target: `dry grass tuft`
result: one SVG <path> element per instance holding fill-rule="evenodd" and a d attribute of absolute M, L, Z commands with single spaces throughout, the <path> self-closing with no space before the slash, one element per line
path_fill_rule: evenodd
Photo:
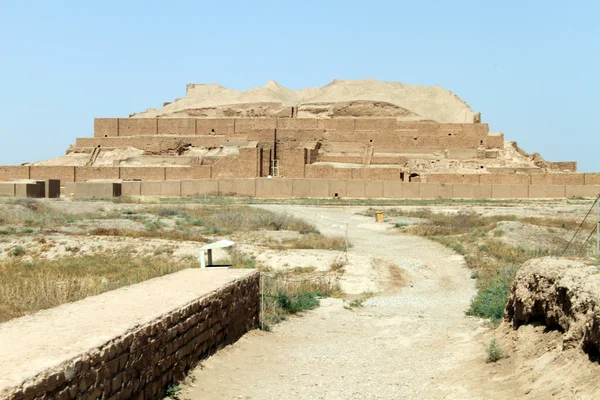
<path fill-rule="evenodd" d="M 346 245 L 346 241 L 344 237 L 340 236 L 325 236 L 318 233 L 310 233 L 298 238 L 290 239 L 286 239 L 282 241 L 281 245 L 274 244 L 273 246 L 278 249 L 319 249 L 340 251 L 345 249 Z"/>
<path fill-rule="evenodd" d="M 113 228 L 97 228 L 89 232 L 93 235 L 100 236 L 129 237 L 136 238 L 157 238 L 173 240 L 188 241 L 192 241 L 205 243 L 209 242 L 209 240 L 196 230 L 161 230 L 157 229 L 141 230 L 136 230 Z"/>
<path fill-rule="evenodd" d="M 167 258 L 151 257 L 140 257 L 124 250 L 113 254 L 75 257 L 66 257 L 54 260 L 37 260 L 33 262 L 23 262 L 15 258 L 4 261 L 0 264 L 0 322 L 70 302 L 156 277 L 172 273 L 183 269 L 197 266 L 196 260 L 182 260 L 175 262 Z"/>

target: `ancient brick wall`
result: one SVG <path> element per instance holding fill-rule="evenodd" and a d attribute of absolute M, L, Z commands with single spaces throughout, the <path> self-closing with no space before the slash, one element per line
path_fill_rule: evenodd
<path fill-rule="evenodd" d="M 30 179 L 30 166 L 0 166 L 0 181 L 8 181 L 12 179 Z"/>
<path fill-rule="evenodd" d="M 75 167 L 75 182 L 84 182 L 88 180 L 97 179 L 120 179 L 120 172 L 118 167 Z"/>
<path fill-rule="evenodd" d="M 75 167 L 71 166 L 30 166 L 30 174 L 29 178 L 36 180 L 55 179 L 59 179 L 63 183 L 75 182 Z"/>
<path fill-rule="evenodd" d="M 303 148 L 295 148 L 291 149 L 281 148 L 277 150 L 277 157 L 279 160 L 280 176 L 288 178 L 304 178 L 306 159 L 306 150 Z"/>
<path fill-rule="evenodd" d="M 187 372 L 201 360 L 239 339 L 245 332 L 258 327 L 260 307 L 259 272 L 236 273 L 241 277 L 221 285 L 199 298 L 132 329 L 114 334 L 116 328 L 108 329 L 105 337 L 112 338 L 97 348 L 90 348 L 61 365 L 48 368 L 35 376 L 13 386 L 0 388 L 0 397 L 8 399 L 25 399 L 50 398 L 63 399 L 86 398 L 123 398 L 162 399 L 167 387 L 184 378 Z M 174 279 L 178 276 L 196 278 L 191 273 L 200 271 L 186 270 L 169 276 Z M 138 290 L 145 282 L 127 289 Z M 78 329 L 78 323 L 75 319 L 72 323 L 73 329 Z M 68 309 L 75 309 L 79 303 L 72 303 Z M 102 300 L 103 296 L 110 296 L 110 292 L 96 297 Z M 50 311 L 60 314 L 60 308 Z M 4 324 L 6 330 L 12 326 Z M 18 324 L 14 334 L 18 334 Z"/>
<path fill-rule="evenodd" d="M 259 149 L 255 148 L 239 148 L 240 152 L 238 156 L 229 156 L 218 159 L 212 166 L 212 178 L 254 178 L 258 176 L 259 165 L 258 164 L 259 160 L 258 153 Z"/>

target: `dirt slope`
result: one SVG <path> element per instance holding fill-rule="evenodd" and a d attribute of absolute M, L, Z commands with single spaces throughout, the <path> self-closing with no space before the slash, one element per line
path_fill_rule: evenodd
<path fill-rule="evenodd" d="M 409 120 L 433 120 L 441 122 L 456 123 L 473 122 L 476 115 L 466 103 L 451 92 L 438 86 L 405 85 L 399 82 L 386 82 L 368 79 L 366 80 L 336 80 L 321 88 L 308 88 L 295 91 L 285 88 L 272 80 L 262 87 L 242 92 L 226 88 L 216 84 L 189 84 L 184 97 L 166 105 L 160 109 L 149 109 L 145 112 L 133 115 L 135 117 L 203 116 L 210 117 L 246 117 L 277 116 L 289 112 L 290 107 L 298 106 L 298 118 L 365 117 L 383 116 Z"/>

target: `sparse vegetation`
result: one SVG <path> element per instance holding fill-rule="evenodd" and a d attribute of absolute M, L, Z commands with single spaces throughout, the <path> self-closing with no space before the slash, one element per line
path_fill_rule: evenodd
<path fill-rule="evenodd" d="M 425 208 L 407 211 L 399 209 L 385 210 L 390 217 L 399 216 L 422 218 L 424 222 L 408 226 L 405 230 L 410 233 L 427 237 L 444 245 L 464 256 L 468 267 L 472 270 L 479 290 L 467 313 L 471 315 L 491 319 L 494 323 L 501 320 L 515 274 L 519 267 L 526 261 L 533 258 L 561 254 L 563 247 L 558 245 L 553 248 L 526 249 L 509 245 L 499 240 L 506 234 L 501 230 L 494 230 L 493 234 L 488 234 L 502 221 L 516 221 L 550 228 L 576 229 L 579 224 L 574 219 L 518 217 L 512 215 L 492 216 L 483 216 L 473 212 L 435 213 Z M 370 214 L 371 209 L 365 213 Z"/>
<path fill-rule="evenodd" d="M 36 311 L 53 307 L 124 286 L 192 267 L 197 267 L 197 261 L 173 260 L 137 255 L 134 249 L 125 249 L 116 253 L 74 257 L 65 257 L 54 260 L 21 261 L 20 258 L 12 257 L 0 263 L 0 322 Z"/>
<path fill-rule="evenodd" d="M 182 388 L 178 385 L 170 385 L 165 391 L 165 397 L 174 400 L 181 400 L 181 398 Z"/>
<path fill-rule="evenodd" d="M 343 268 L 347 265 L 347 261 L 346 257 L 339 257 L 339 256 L 334 259 L 330 265 L 330 271 L 334 272 L 338 272 L 343 270 Z"/>
<path fill-rule="evenodd" d="M 485 360 L 489 363 L 494 363 L 504 358 L 506 358 L 506 356 L 504 352 L 497 343 L 495 338 L 490 341 L 490 342 L 486 349 L 487 356 L 487 360 Z"/>
<path fill-rule="evenodd" d="M 318 233 L 307 233 L 300 238 L 286 239 L 282 241 L 281 245 L 275 244 L 271 245 L 272 248 L 281 249 L 289 248 L 300 249 L 320 249 L 341 251 L 345 249 L 346 245 L 346 241 L 344 237 L 340 236 L 325 236 Z"/>
<path fill-rule="evenodd" d="M 21 246 L 16 246 L 10 251 L 10 255 L 13 257 L 18 257 L 24 255 L 26 252 L 25 248 Z"/>
<path fill-rule="evenodd" d="M 319 299 L 334 296 L 341 294 L 339 286 L 334 276 L 329 274 L 311 275 L 309 276 L 305 273 L 298 274 L 293 271 L 281 272 L 269 275 L 263 274 L 263 283 L 262 287 L 264 300 L 264 310 L 263 319 L 264 329 L 269 330 L 270 326 L 286 319 L 288 315 L 315 308 L 319 305 Z"/>

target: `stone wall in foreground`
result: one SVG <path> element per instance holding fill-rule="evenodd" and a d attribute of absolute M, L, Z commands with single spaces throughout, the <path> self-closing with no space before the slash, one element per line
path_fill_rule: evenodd
<path fill-rule="evenodd" d="M 60 399 L 99 398 L 110 399 L 158 399 L 163 397 L 166 388 L 185 377 L 186 373 L 200 361 L 225 346 L 234 342 L 248 331 L 257 327 L 259 322 L 259 273 L 254 271 L 223 285 L 201 297 L 132 330 L 126 331 L 97 348 L 93 348 L 62 364 L 46 370 L 16 386 L 0 388 L 0 398 L 19 399 L 55 398 Z M 85 341 L 100 332 L 91 332 Z M 75 319 L 71 329 L 79 329 Z M 40 327 L 39 334 L 44 335 L 45 331 Z"/>

